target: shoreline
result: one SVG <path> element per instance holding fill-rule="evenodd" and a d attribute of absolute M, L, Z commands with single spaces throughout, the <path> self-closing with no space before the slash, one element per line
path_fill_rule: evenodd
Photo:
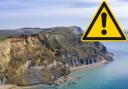
<path fill-rule="evenodd" d="M 0 85 L 0 89 L 12 89 L 18 86 L 16 85 L 8 84 L 6 85 Z"/>
<path fill-rule="evenodd" d="M 72 71 L 73 71 L 85 68 L 89 68 L 98 67 L 108 63 L 109 62 L 105 60 L 100 62 L 99 62 L 87 65 L 86 65 L 77 66 L 69 69 Z"/>
<path fill-rule="evenodd" d="M 100 62 L 87 65 L 77 66 L 72 68 L 68 68 L 72 71 L 70 72 L 74 71 L 77 71 L 84 68 L 90 68 L 99 67 L 104 65 L 108 63 L 109 62 L 105 60 Z M 73 79 L 73 77 L 69 76 L 67 76 L 66 80 L 63 75 L 62 77 L 58 78 L 59 79 L 55 81 L 55 84 L 58 85 L 65 82 L 66 81 L 64 80 L 69 81 Z"/>
<path fill-rule="evenodd" d="M 108 63 L 108 61 L 104 61 L 106 60 L 100 62 L 87 65 L 77 66 L 69 69 L 72 71 L 76 71 L 80 69 L 86 68 L 90 68 L 99 67 L 103 65 Z M 19 86 L 16 85 L 8 84 L 6 85 L 2 85 L 1 84 L 0 89 L 14 89 Z M 55 81 L 55 84 L 58 85 L 65 82 L 64 76 L 63 76 L 59 78 L 57 78 L 59 79 Z M 66 81 L 69 81 L 73 79 L 72 77 L 67 76 Z M 28 87 L 29 87 L 29 86 L 28 85 Z"/>

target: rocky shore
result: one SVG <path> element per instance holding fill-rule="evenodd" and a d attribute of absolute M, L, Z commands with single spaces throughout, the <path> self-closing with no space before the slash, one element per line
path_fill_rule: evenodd
<path fill-rule="evenodd" d="M 52 84 L 60 78 L 62 77 L 70 74 L 72 69 L 73 70 L 78 69 L 83 67 L 87 67 L 99 64 L 103 64 L 107 62 L 109 62 L 113 60 L 111 53 L 108 52 L 107 49 L 102 43 L 98 42 L 91 43 L 87 42 L 86 43 L 82 43 L 80 39 L 83 32 L 81 28 L 75 26 L 71 27 L 57 27 L 44 29 L 38 28 L 26 28 L 15 30 L 13 30 L 14 34 L 5 34 L 4 37 L 1 37 L 0 44 L 0 69 L 1 77 L 0 75 L 1 80 L 6 79 L 5 84 L 12 84 L 22 86 L 26 86 L 38 84 L 47 84 L 51 85 Z M 32 33 L 33 29 L 38 31 L 37 32 L 33 31 Z"/>

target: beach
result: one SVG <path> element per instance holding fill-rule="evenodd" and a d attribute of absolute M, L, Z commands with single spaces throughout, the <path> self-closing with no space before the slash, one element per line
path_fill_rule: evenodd
<path fill-rule="evenodd" d="M 108 61 L 104 60 L 103 61 L 91 64 L 87 65 L 78 66 L 70 68 L 71 71 L 76 71 L 83 68 L 88 68 L 99 67 L 103 65 L 108 63 Z"/>
<path fill-rule="evenodd" d="M 16 85 L 13 85 L 10 84 L 6 85 L 2 85 L 1 84 L 0 89 L 11 89 L 16 87 Z"/>

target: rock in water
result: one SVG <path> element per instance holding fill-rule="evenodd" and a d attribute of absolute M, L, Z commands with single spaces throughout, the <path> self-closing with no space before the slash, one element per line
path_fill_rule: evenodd
<path fill-rule="evenodd" d="M 55 80 L 56 80 L 60 77 L 61 77 L 70 73 L 70 72 L 69 68 L 83 65 L 87 65 L 106 60 L 107 61 L 111 61 L 112 59 L 112 55 L 108 52 L 106 48 L 103 44 L 98 42 L 93 43 L 85 42 L 87 43 L 82 43 L 80 39 L 83 32 L 81 28 L 74 26 L 72 27 L 56 27 L 52 28 L 42 29 L 37 28 L 37 32 L 36 33 L 36 28 L 32 29 L 32 28 L 27 29 L 27 32 L 25 29 L 15 30 L 6 36 L 6 34 L 1 38 L 0 43 L 0 72 L 4 73 L 4 77 L 7 79 L 6 83 L 13 84 L 21 85 L 25 85 L 42 84 L 40 83 L 49 84 L 53 84 Z M 25 34 L 26 32 L 28 33 L 29 31 L 29 34 Z M 2 32 L 4 33 L 4 29 Z M 13 32 L 13 37 L 12 35 Z"/>

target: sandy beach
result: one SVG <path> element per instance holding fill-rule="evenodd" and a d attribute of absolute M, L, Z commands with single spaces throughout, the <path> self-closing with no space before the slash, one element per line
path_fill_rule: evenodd
<path fill-rule="evenodd" d="M 0 89 L 11 89 L 16 87 L 16 85 L 13 85 L 9 84 L 7 85 L 0 85 Z"/>
<path fill-rule="evenodd" d="M 70 68 L 71 71 L 76 71 L 83 68 L 91 68 L 103 66 L 104 64 L 108 63 L 108 61 L 104 61 L 106 60 L 100 62 L 87 65 L 78 66 L 76 67 Z M 55 84 L 59 84 L 65 82 L 64 80 L 65 80 L 64 76 L 55 81 Z M 67 75 L 66 81 L 69 81 L 73 79 L 70 75 L 70 77 L 68 76 Z"/>
<path fill-rule="evenodd" d="M 103 65 L 107 63 L 108 63 L 108 61 L 104 61 L 106 60 L 100 62 L 87 65 L 84 65 L 71 68 L 69 69 L 72 71 L 78 70 L 84 68 L 89 68 L 98 67 Z"/>

